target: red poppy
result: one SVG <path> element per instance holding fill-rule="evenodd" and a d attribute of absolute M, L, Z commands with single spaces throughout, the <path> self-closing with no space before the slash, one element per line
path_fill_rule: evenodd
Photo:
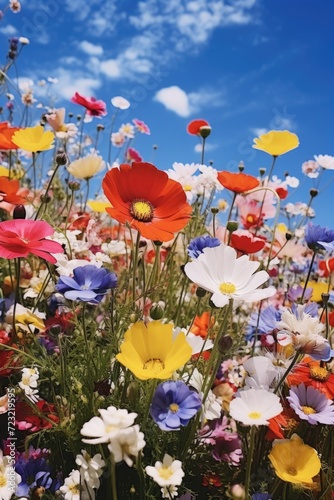
<path fill-rule="evenodd" d="M 247 231 L 237 230 L 231 234 L 231 238 L 230 242 L 232 247 L 241 252 L 245 254 L 250 254 L 255 253 L 261 250 L 265 245 L 265 239 L 254 236 L 251 232 Z"/>
<path fill-rule="evenodd" d="M 71 101 L 82 106 L 86 108 L 87 114 L 91 116 L 95 116 L 99 117 L 107 115 L 106 104 L 104 101 L 95 99 L 94 97 L 85 97 L 76 92 L 74 96 L 72 97 Z"/>
<path fill-rule="evenodd" d="M 319 361 L 312 360 L 311 358 L 307 358 L 303 362 L 296 365 L 292 372 L 287 378 L 288 386 L 294 386 L 303 383 L 306 387 L 311 386 L 325 394 L 328 399 L 334 399 L 334 374 L 329 371 L 326 367 L 321 366 Z"/>
<path fill-rule="evenodd" d="M 330 258 L 330 259 L 323 260 L 319 262 L 319 268 L 322 272 L 322 276 L 327 278 L 328 277 L 334 272 L 334 258 Z"/>
<path fill-rule="evenodd" d="M 26 203 L 26 199 L 18 193 L 20 188 L 20 184 L 18 180 L 10 180 L 6 177 L 0 177 L 0 203 L 4 202 L 16 205 L 22 204 Z"/>
<path fill-rule="evenodd" d="M 236 193 L 243 193 L 251 190 L 255 188 L 260 184 L 259 180 L 254 177 L 250 175 L 239 172 L 240 173 L 232 173 L 227 171 L 219 172 L 217 176 L 219 181 L 225 188 L 230 190 Z"/>
<path fill-rule="evenodd" d="M 54 230 L 47 222 L 21 219 L 17 219 L 0 222 L 0 257 L 11 259 L 19 257 L 26 257 L 31 254 L 41 257 L 50 263 L 55 263 L 56 260 L 50 253 L 63 253 L 64 251 L 60 243 L 46 239 L 46 237 L 54 234 Z"/>
<path fill-rule="evenodd" d="M 102 183 L 105 194 L 112 206 L 105 209 L 112 217 L 123 224 L 128 223 L 144 237 L 152 240 L 163 241 L 169 241 L 174 237 L 174 233 L 184 228 L 188 222 L 193 208 L 187 203 L 185 192 L 179 183 L 169 178 L 166 172 L 160 171 L 152 164 L 143 162 L 135 163 L 131 165 L 123 164 L 118 168 L 111 169 L 105 176 Z"/>
<path fill-rule="evenodd" d="M 206 120 L 200 119 L 195 119 L 190 122 L 187 127 L 187 132 L 191 135 L 200 135 L 200 131 L 201 127 L 208 127 L 210 126 L 208 122 Z"/>
<path fill-rule="evenodd" d="M 14 144 L 11 140 L 12 137 L 15 132 L 20 130 L 20 128 L 16 127 L 10 127 L 8 123 L 9 122 L 1 122 L 0 125 L 0 150 L 7 150 L 18 149 L 18 146 Z"/>
<path fill-rule="evenodd" d="M 16 427 L 20 430 L 27 430 L 31 432 L 35 432 L 44 429 L 48 429 L 52 428 L 53 424 L 57 424 L 59 422 L 59 418 L 55 410 L 55 406 L 43 400 L 39 400 L 34 407 L 25 402 L 21 401 L 16 403 Z"/>

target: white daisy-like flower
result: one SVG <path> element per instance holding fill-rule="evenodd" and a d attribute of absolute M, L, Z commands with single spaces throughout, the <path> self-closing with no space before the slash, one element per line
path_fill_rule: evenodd
<path fill-rule="evenodd" d="M 297 334 L 300 336 L 306 335 L 307 336 L 318 335 L 322 333 L 325 328 L 324 324 L 320 322 L 318 317 L 314 317 L 305 312 L 305 305 L 298 304 L 294 312 L 290 310 L 283 311 L 281 317 L 281 321 L 278 322 L 277 327 L 281 332 L 285 332 L 289 335 L 293 334 Z"/>
<path fill-rule="evenodd" d="M 271 360 L 264 356 L 253 356 L 244 362 L 243 365 L 249 376 L 245 380 L 246 386 L 248 387 L 268 389 L 271 385 L 277 374 L 272 364 Z"/>
<path fill-rule="evenodd" d="M 182 468 L 182 462 L 178 460 L 174 460 L 169 454 L 164 454 L 163 462 L 157 461 L 154 466 L 147 466 L 145 469 L 147 475 L 151 476 L 156 483 L 161 487 L 178 486 L 182 483 L 182 479 L 185 474 Z"/>
<path fill-rule="evenodd" d="M 56 266 L 57 271 L 59 275 L 64 276 L 73 276 L 74 269 L 88 265 L 94 265 L 98 268 L 102 267 L 103 263 L 102 261 L 96 261 L 81 259 L 74 259 L 68 260 L 65 254 L 56 254 L 57 261 Z"/>
<path fill-rule="evenodd" d="M 72 471 L 67 478 L 66 477 L 64 483 L 59 489 L 63 496 L 64 500 L 89 500 L 96 497 L 94 491 L 89 484 L 82 480 L 79 470 L 72 470 Z"/>
<path fill-rule="evenodd" d="M 127 251 L 126 249 L 126 245 L 124 241 L 112 240 L 110 242 L 106 243 L 102 243 L 101 247 L 103 252 L 107 254 L 111 257 L 119 256 L 122 255 L 126 255 Z"/>
<path fill-rule="evenodd" d="M 37 368 L 24 368 L 20 371 L 22 371 L 22 376 L 21 380 L 18 384 L 20 388 L 24 391 L 25 395 L 33 402 L 37 402 L 39 399 L 37 387 L 38 383 L 39 376 L 39 372 Z"/>
<path fill-rule="evenodd" d="M 143 449 L 146 443 L 144 439 L 144 435 L 139 429 L 139 425 L 134 425 L 131 427 L 129 427 L 120 431 L 115 438 L 112 438 L 108 446 L 110 452 L 112 452 L 116 463 L 123 461 L 125 461 L 128 466 L 132 468 L 133 462 L 133 457 L 138 457 L 139 452 Z"/>
<path fill-rule="evenodd" d="M 125 136 L 126 138 L 130 139 L 134 138 L 135 134 L 135 130 L 134 126 L 130 123 L 125 123 L 127 124 L 121 124 L 123 125 L 119 128 L 119 132 Z"/>
<path fill-rule="evenodd" d="M 84 442 L 91 444 L 107 443 L 117 438 L 122 430 L 132 426 L 137 416 L 137 413 L 128 413 L 128 411 L 124 409 L 118 409 L 110 405 L 107 409 L 99 409 L 100 417 L 94 416 L 92 419 L 85 423 L 81 430 L 81 434 L 87 438 L 81 440 Z"/>
<path fill-rule="evenodd" d="M 80 473 L 86 483 L 93 488 L 98 489 L 100 485 L 100 481 L 99 479 L 103 472 L 103 468 L 105 467 L 105 462 L 102 458 L 101 454 L 97 454 L 92 457 L 85 450 L 81 450 L 82 454 L 78 454 L 76 457 L 76 463 L 80 468 Z"/>
<path fill-rule="evenodd" d="M 121 96 L 116 96 L 110 99 L 113 106 L 119 109 L 124 110 L 128 109 L 130 107 L 130 103 L 128 100 Z"/>
<path fill-rule="evenodd" d="M 319 166 L 321 167 L 328 170 L 334 170 L 334 156 L 326 155 L 314 155 L 314 157 Z"/>
<path fill-rule="evenodd" d="M 178 490 L 176 486 L 172 485 L 169 486 L 165 486 L 161 488 L 162 498 L 166 498 L 168 499 L 173 498 L 178 496 Z"/>
<path fill-rule="evenodd" d="M 111 134 L 111 141 L 113 146 L 121 148 L 124 145 L 126 138 L 124 134 L 120 132 L 115 132 Z"/>
<path fill-rule="evenodd" d="M 15 472 L 14 468 L 14 464 L 10 462 L 10 457 L 6 456 L 3 456 L 3 452 L 0 448 L 0 500 L 10 500 L 15 492 L 16 487 L 21 481 L 21 476 Z"/>
<path fill-rule="evenodd" d="M 317 178 L 319 175 L 319 165 L 316 161 L 312 160 L 308 160 L 302 164 L 302 173 L 308 177 L 311 178 Z"/>
<path fill-rule="evenodd" d="M 269 425 L 269 419 L 270 419 L 280 414 L 284 410 L 277 395 L 262 389 L 251 389 L 239 392 L 237 397 L 230 402 L 230 414 L 233 419 L 241 422 L 245 425 Z"/>
<path fill-rule="evenodd" d="M 229 303 L 230 299 L 234 299 L 234 305 L 238 305 L 241 301 L 250 302 L 258 301 L 273 296 L 276 292 L 275 287 L 270 287 L 263 289 L 258 288 L 269 279 L 268 273 L 264 270 L 255 273 L 261 263 L 252 260 L 246 255 L 237 258 L 236 252 L 232 247 L 222 245 L 212 248 L 204 248 L 203 253 L 198 258 L 191 262 L 186 264 L 184 270 L 189 279 L 199 286 L 213 294 L 211 299 L 216 307 L 223 307 Z"/>

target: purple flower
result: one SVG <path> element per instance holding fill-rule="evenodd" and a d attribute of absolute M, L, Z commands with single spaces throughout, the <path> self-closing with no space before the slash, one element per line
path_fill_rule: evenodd
<path fill-rule="evenodd" d="M 74 269 L 74 277 L 60 276 L 58 283 L 56 286 L 56 290 L 64 295 L 65 298 L 71 300 L 77 300 L 94 304 L 98 304 L 102 299 L 109 289 L 115 288 L 117 284 L 117 278 L 115 274 L 103 268 L 98 268 L 93 265 L 87 265 L 85 266 L 81 266 Z"/>
<path fill-rule="evenodd" d="M 318 423 L 334 425 L 334 407 L 333 402 L 326 397 L 323 393 L 311 386 L 307 387 L 303 384 L 291 387 L 288 398 L 287 399 L 295 412 L 302 420 L 307 420 L 309 424 L 314 425 Z"/>
<path fill-rule="evenodd" d="M 334 230 L 330 230 L 319 225 L 315 226 L 311 224 L 308 224 L 305 231 L 305 239 L 308 247 L 314 251 L 321 249 L 325 249 L 328 251 L 334 250 Z"/>
<path fill-rule="evenodd" d="M 281 312 L 272 305 L 262 310 L 259 317 L 259 312 L 252 313 L 249 320 L 246 330 L 246 339 L 251 340 L 255 333 L 262 334 L 268 334 L 273 332 L 273 330 L 277 328 L 277 322 L 281 320 Z"/>
<path fill-rule="evenodd" d="M 207 235 L 208 236 L 200 236 L 193 239 L 189 243 L 187 251 L 188 251 L 188 255 L 192 258 L 197 258 L 202 252 L 203 254 L 203 249 L 209 247 L 215 247 L 220 246 L 221 242 L 218 238 L 214 238 Z"/>
<path fill-rule="evenodd" d="M 299 285 L 297 285 L 288 289 L 287 298 L 288 298 L 290 302 L 296 302 L 301 298 L 303 293 L 303 289 L 304 288 Z M 313 292 L 313 288 L 307 288 L 304 294 L 304 301 L 307 302 L 309 301 L 311 297 Z"/>
<path fill-rule="evenodd" d="M 184 382 L 178 380 L 176 381 L 167 381 L 158 385 L 153 397 L 150 409 L 150 413 L 153 419 L 161 429 L 166 431 L 179 430 L 181 426 L 186 426 L 191 418 L 196 414 L 201 407 L 201 399 L 198 393 L 190 389 Z"/>
<path fill-rule="evenodd" d="M 254 493 L 251 498 L 253 500 L 271 500 L 272 498 L 272 496 L 268 493 Z"/>
<path fill-rule="evenodd" d="M 243 457 L 242 450 L 242 443 L 240 438 L 236 431 L 236 427 L 234 421 L 229 421 L 225 415 L 222 418 L 210 421 L 200 430 L 200 438 L 204 443 L 213 445 L 212 452 L 213 458 L 218 461 L 224 461 L 235 466 L 239 465 L 240 461 Z"/>

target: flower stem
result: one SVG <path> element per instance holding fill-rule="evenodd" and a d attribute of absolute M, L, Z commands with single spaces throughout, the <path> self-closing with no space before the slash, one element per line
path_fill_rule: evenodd
<path fill-rule="evenodd" d="M 289 366 L 283 375 L 279 382 L 274 391 L 274 394 L 276 394 L 280 388 L 290 372 L 297 361 L 300 353 L 297 351 L 294 357 Z"/>
<path fill-rule="evenodd" d="M 308 272 L 307 277 L 305 282 L 303 291 L 302 295 L 300 299 L 300 302 L 302 305 L 304 297 L 307 287 L 308 281 L 309 281 L 312 270 L 312 269 L 317 252 L 317 250 L 314 250 Z"/>
<path fill-rule="evenodd" d="M 246 474 L 245 479 L 245 496 L 246 500 L 250 499 L 249 491 L 250 487 L 251 469 L 253 460 L 253 456 L 255 440 L 256 431 L 256 427 L 254 424 L 252 427 L 251 425 L 250 441 L 247 456 Z"/>
<path fill-rule="evenodd" d="M 116 469 L 115 464 L 114 455 L 115 454 L 111 453 L 110 457 L 110 461 L 111 481 L 111 490 L 112 494 L 111 496 L 111 500 L 117 500 L 117 490 L 116 473 Z"/>

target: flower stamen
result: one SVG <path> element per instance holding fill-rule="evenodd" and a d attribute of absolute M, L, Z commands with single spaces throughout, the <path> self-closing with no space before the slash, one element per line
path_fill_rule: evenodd
<path fill-rule="evenodd" d="M 224 282 L 220 284 L 219 289 L 223 294 L 230 295 L 236 292 L 237 288 L 236 287 L 233 283 L 229 282 Z"/>
<path fill-rule="evenodd" d="M 132 201 L 130 209 L 130 213 L 134 219 L 135 219 L 142 222 L 150 222 L 153 218 L 154 214 L 154 210 L 152 205 L 149 201 L 142 199 L 136 199 Z"/>

